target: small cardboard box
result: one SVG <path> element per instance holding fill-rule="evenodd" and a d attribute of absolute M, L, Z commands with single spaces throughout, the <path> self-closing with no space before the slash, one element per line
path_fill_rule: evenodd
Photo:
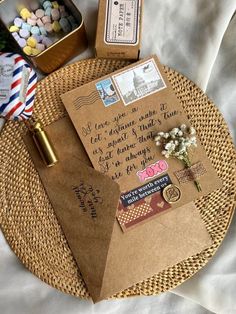
<path fill-rule="evenodd" d="M 139 59 L 141 40 L 142 19 L 143 7 L 143 0 L 120 0 L 116 1 L 112 0 L 100 0 L 99 5 L 98 22 L 95 48 L 96 56 L 100 58 L 109 58 L 128 59 L 135 60 Z"/>
<path fill-rule="evenodd" d="M 79 10 L 71 0 L 59 1 L 59 3 L 65 5 L 67 9 L 74 17 L 78 23 L 78 27 L 73 31 L 58 39 L 55 43 L 39 54 L 34 57 L 30 57 L 24 54 L 23 50 L 16 44 L 20 53 L 34 65 L 38 69 L 45 73 L 50 73 L 55 70 L 61 66 L 70 59 L 75 56 L 83 52 L 87 47 L 87 38 L 83 19 L 81 14 Z M 12 23 L 17 14 L 16 7 L 21 1 L 0 0 L 0 19 L 6 28 Z"/>

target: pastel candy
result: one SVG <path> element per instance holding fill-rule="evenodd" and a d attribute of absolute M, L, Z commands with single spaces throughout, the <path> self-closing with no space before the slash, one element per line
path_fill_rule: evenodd
<path fill-rule="evenodd" d="M 22 25 L 22 29 L 27 29 L 25 30 L 31 31 L 31 27 L 33 27 L 27 23 L 24 22 Z"/>
<path fill-rule="evenodd" d="M 45 45 L 41 43 L 37 43 L 36 45 L 36 49 L 42 52 L 43 51 L 45 50 Z"/>
<path fill-rule="evenodd" d="M 52 9 L 53 8 L 49 7 L 45 10 L 45 16 L 51 16 L 51 13 Z"/>
<path fill-rule="evenodd" d="M 46 11 L 47 8 L 52 8 L 52 3 L 50 1 L 47 1 L 43 2 L 43 7 Z"/>
<path fill-rule="evenodd" d="M 30 37 L 30 32 L 29 31 L 25 29 L 21 29 L 19 33 L 19 34 L 21 37 L 26 39 Z"/>
<path fill-rule="evenodd" d="M 24 53 L 30 56 L 32 53 L 32 47 L 28 46 L 25 46 L 23 49 Z"/>
<path fill-rule="evenodd" d="M 53 25 L 50 23 L 46 23 L 44 26 L 46 31 L 49 33 L 52 33 L 54 29 L 53 30 Z"/>
<path fill-rule="evenodd" d="M 24 20 L 28 20 L 26 19 L 31 17 L 31 12 L 26 8 L 24 8 L 20 10 L 20 15 Z"/>
<path fill-rule="evenodd" d="M 35 38 L 35 39 L 38 43 L 42 41 L 42 36 L 40 35 L 35 35 L 37 34 L 31 36 L 34 38 Z"/>
<path fill-rule="evenodd" d="M 52 9 L 51 14 L 52 18 L 54 21 L 58 21 L 60 18 L 60 11 L 57 9 Z"/>
<path fill-rule="evenodd" d="M 37 19 L 37 21 L 36 22 L 38 27 L 40 27 L 44 26 L 44 24 L 41 19 Z"/>
<path fill-rule="evenodd" d="M 31 18 L 28 18 L 27 21 L 28 24 L 32 26 L 35 26 L 36 24 L 36 20 Z"/>
<path fill-rule="evenodd" d="M 32 11 L 31 15 L 31 19 L 36 20 L 37 20 L 37 17 Z"/>
<path fill-rule="evenodd" d="M 61 28 L 60 23 L 58 21 L 54 21 L 52 25 L 54 33 L 55 32 L 60 32 Z"/>
<path fill-rule="evenodd" d="M 10 26 L 9 31 L 12 33 L 20 31 L 19 30 L 19 28 L 17 26 L 13 25 L 14 26 Z"/>
<path fill-rule="evenodd" d="M 61 18 L 59 22 L 62 28 L 62 30 L 66 33 L 67 33 L 71 32 L 71 28 L 72 29 L 70 24 L 66 18 Z"/>
<path fill-rule="evenodd" d="M 14 25 L 19 28 L 22 26 L 23 22 L 23 20 L 21 18 L 17 17 L 14 19 Z"/>
<path fill-rule="evenodd" d="M 51 19 L 50 16 L 44 16 L 42 19 L 43 24 L 50 23 L 51 23 Z"/>
<path fill-rule="evenodd" d="M 59 5 L 57 1 L 53 1 L 52 4 L 53 8 L 58 9 L 59 9 Z"/>
<path fill-rule="evenodd" d="M 70 16 L 67 17 L 69 18 L 67 18 L 70 23 L 73 30 L 77 28 L 78 26 L 78 25 L 75 19 L 71 14 Z"/>
<path fill-rule="evenodd" d="M 41 35 L 47 36 L 45 35 L 47 35 L 47 31 L 45 27 L 44 25 L 44 27 L 40 27 L 40 31 Z"/>
<path fill-rule="evenodd" d="M 37 43 L 36 39 L 35 38 L 31 36 L 32 37 L 29 37 L 27 41 L 27 45 L 31 47 L 31 48 L 35 48 Z"/>
<path fill-rule="evenodd" d="M 12 35 L 17 41 L 20 37 L 17 32 L 13 32 Z"/>
<path fill-rule="evenodd" d="M 40 30 L 38 26 L 33 26 L 31 29 L 31 34 L 34 35 L 40 35 Z"/>
<path fill-rule="evenodd" d="M 23 48 L 27 45 L 26 40 L 23 38 L 19 38 L 19 40 L 17 41 L 20 47 Z"/>
<path fill-rule="evenodd" d="M 43 44 L 47 47 L 51 46 L 52 44 L 52 40 L 49 38 L 45 36 L 44 38 L 43 36 L 42 43 Z"/>
<path fill-rule="evenodd" d="M 31 52 L 33 56 L 34 56 L 38 55 L 41 51 L 35 48 L 32 48 L 32 52 Z"/>
<path fill-rule="evenodd" d="M 36 10 L 35 14 L 37 18 L 41 18 L 45 15 L 45 11 L 41 9 L 37 9 L 39 10 Z"/>

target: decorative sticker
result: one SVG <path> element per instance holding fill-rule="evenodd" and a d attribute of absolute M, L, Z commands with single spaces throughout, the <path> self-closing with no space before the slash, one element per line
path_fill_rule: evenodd
<path fill-rule="evenodd" d="M 192 181 L 194 181 L 204 175 L 207 171 L 204 166 L 202 162 L 199 162 L 193 165 L 189 168 L 184 169 L 177 172 L 175 172 L 175 176 L 176 176 L 179 182 L 183 184 Z"/>
<path fill-rule="evenodd" d="M 162 196 L 161 191 L 167 186 L 171 184 L 171 181 L 168 175 L 166 175 L 158 179 L 152 181 L 145 185 L 128 192 L 122 194 L 120 199 L 118 208 L 117 219 L 121 227 L 124 232 L 128 229 L 142 223 L 146 220 L 167 210 L 171 208 L 171 205 L 166 202 Z"/>
<path fill-rule="evenodd" d="M 123 231 L 135 226 L 156 215 L 161 213 L 166 210 L 171 208 L 171 205 L 167 203 L 161 195 L 161 191 L 166 187 L 171 184 L 170 177 L 167 175 L 162 177 L 140 187 L 126 193 L 123 193 L 120 198 L 118 209 L 117 219 Z"/>
<path fill-rule="evenodd" d="M 97 83 L 96 86 L 97 90 L 99 93 L 100 97 L 102 100 L 105 107 L 111 106 L 112 105 L 119 101 L 120 99 L 116 91 L 112 81 L 109 77 L 108 79 L 106 79 Z"/>
<path fill-rule="evenodd" d="M 166 161 L 164 160 L 160 160 L 153 164 L 148 166 L 146 169 L 137 172 L 137 176 L 138 176 L 141 182 L 143 182 L 159 175 L 167 171 L 168 169 L 168 165 Z"/>
<path fill-rule="evenodd" d="M 139 41 L 139 31 L 140 9 L 140 0 L 107 0 L 106 24 L 105 35 L 105 43 L 115 45 L 113 44 L 133 45 L 137 45 Z"/>
<path fill-rule="evenodd" d="M 120 94 L 125 106 L 129 105 L 135 102 L 152 94 L 159 92 L 167 87 L 156 64 L 153 59 L 151 59 L 139 65 L 128 70 L 122 72 L 112 77 Z"/>

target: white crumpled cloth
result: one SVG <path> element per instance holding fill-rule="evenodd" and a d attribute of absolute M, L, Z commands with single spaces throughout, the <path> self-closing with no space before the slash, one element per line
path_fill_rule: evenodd
<path fill-rule="evenodd" d="M 161 62 L 184 74 L 202 88 L 212 99 L 223 114 L 229 126 L 232 135 L 236 140 L 236 15 L 234 15 L 236 8 L 236 0 L 145 0 L 145 9 L 143 31 L 142 57 L 155 53 L 159 56 Z M 94 306 L 90 301 L 84 301 L 62 293 L 42 282 L 22 266 L 5 241 L 1 232 L 0 235 L 0 314 L 7 314 L 84 314 L 88 313 L 115 314 L 147 314 L 168 313 L 199 314 L 205 313 L 236 314 L 236 218 L 235 216 L 226 238 L 216 254 L 206 267 L 201 270 L 191 279 L 172 291 L 158 296 L 133 298 L 121 300 L 104 301 Z M 89 36 L 91 48 L 94 44 L 97 10 L 97 0 L 75 0 L 83 13 Z M 93 57 L 93 49 L 89 48 L 80 58 Z"/>

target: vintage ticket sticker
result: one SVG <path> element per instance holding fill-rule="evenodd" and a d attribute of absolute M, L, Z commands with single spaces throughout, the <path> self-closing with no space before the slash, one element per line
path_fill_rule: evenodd
<path fill-rule="evenodd" d="M 105 37 L 105 43 L 110 44 L 138 45 L 139 41 L 139 31 L 140 9 L 141 7 L 140 0 L 107 0 L 106 22 Z"/>

